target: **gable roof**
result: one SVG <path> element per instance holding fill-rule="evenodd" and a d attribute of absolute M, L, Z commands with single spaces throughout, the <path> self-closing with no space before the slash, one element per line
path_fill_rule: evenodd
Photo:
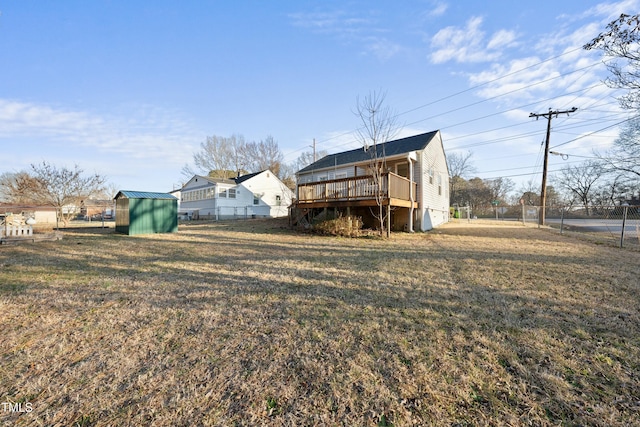
<path fill-rule="evenodd" d="M 262 171 L 249 174 L 243 175 L 234 179 L 237 185 L 252 178 L 266 171 L 267 170 L 264 170 Z"/>
<path fill-rule="evenodd" d="M 177 199 L 176 197 L 168 193 L 151 192 L 131 191 L 126 190 L 122 190 L 117 193 L 114 199 L 118 199 L 119 197 L 123 197 L 131 199 L 169 199 L 167 200 Z"/>
<path fill-rule="evenodd" d="M 388 157 L 395 156 L 410 152 L 424 149 L 434 138 L 439 131 L 437 130 L 431 132 L 425 133 L 383 143 L 376 146 L 378 157 L 382 157 L 383 152 Z M 298 171 L 298 173 L 303 173 L 315 170 L 324 169 L 346 164 L 364 162 L 371 159 L 371 151 L 374 147 L 369 147 L 368 152 L 361 148 L 334 154 L 328 155 Z"/>
<path fill-rule="evenodd" d="M 192 179 L 196 178 L 200 178 L 215 184 L 221 184 L 219 183 L 230 184 L 239 184 L 248 180 L 268 170 L 264 170 L 257 172 L 243 175 L 239 177 L 231 178 L 216 178 L 207 176 L 199 175 L 195 175 Z"/>
<path fill-rule="evenodd" d="M 195 179 L 197 181 L 198 177 L 199 178 L 214 184 L 219 183 L 233 184 L 236 182 L 232 179 L 222 178 L 212 177 L 201 175 L 194 175 L 196 176 L 192 177 L 190 181 Z"/>

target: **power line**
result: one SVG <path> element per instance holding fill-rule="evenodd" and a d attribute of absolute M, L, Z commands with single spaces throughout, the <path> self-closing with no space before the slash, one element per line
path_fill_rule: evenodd
<path fill-rule="evenodd" d="M 592 64 L 592 65 L 560 75 L 513 90 L 488 98 L 460 107 L 443 112 L 432 116 L 409 123 L 408 125 L 412 125 L 436 118 L 441 116 L 477 105 L 486 102 L 497 99 L 497 98 L 517 92 L 567 75 L 580 70 L 591 67 L 598 64 Z M 517 109 L 536 104 L 546 101 L 547 100 L 539 100 L 525 105 L 489 115 L 459 123 L 451 126 L 440 128 L 444 129 L 468 123 L 507 112 L 517 110 Z M 589 87 L 570 92 L 563 94 L 564 96 L 578 93 L 589 90 L 602 85 L 602 82 Z"/>
<path fill-rule="evenodd" d="M 430 102 L 406 111 L 398 115 L 403 115 L 443 101 L 490 84 L 511 76 L 515 75 L 519 73 L 538 66 L 545 63 L 582 49 L 581 47 L 571 50 L 531 65 L 506 74 L 496 78 L 471 87 L 466 89 Z"/>
<path fill-rule="evenodd" d="M 530 65 L 503 75 L 466 89 L 419 106 L 405 111 L 396 115 L 398 117 L 423 108 L 468 92 L 517 74 L 545 63 L 580 50 L 583 48 L 581 46 Z M 598 62 L 551 78 L 544 81 L 535 83 L 489 98 L 433 116 L 429 117 L 407 124 L 408 126 L 422 122 L 449 113 L 498 98 L 530 87 L 580 71 L 587 69 L 602 63 Z M 352 134 L 358 129 L 349 131 L 327 138 L 317 141 L 320 144 L 338 138 Z M 290 151 L 285 155 L 289 155 L 304 150 L 304 147 L 299 149 Z M 347 145 L 343 143 L 329 148 Z"/>
<path fill-rule="evenodd" d="M 635 118 L 640 117 L 639 115 L 637 115 L 626 119 L 613 124 L 613 125 L 608 126 L 595 131 L 589 133 L 578 137 L 560 144 L 556 145 L 553 147 L 551 147 L 551 149 L 555 149 L 556 148 L 587 137 L 599 132 L 606 130 L 619 125 L 623 123 L 627 122 Z"/>

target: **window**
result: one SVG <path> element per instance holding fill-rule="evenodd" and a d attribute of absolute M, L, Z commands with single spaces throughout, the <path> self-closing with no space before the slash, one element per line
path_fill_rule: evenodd
<path fill-rule="evenodd" d="M 342 179 L 347 178 L 347 174 L 346 172 L 344 173 L 337 173 L 335 176 L 336 179 Z"/>
<path fill-rule="evenodd" d="M 281 197 L 280 195 L 276 195 L 276 206 L 281 206 L 282 200 L 281 202 Z"/>
<path fill-rule="evenodd" d="M 442 177 L 439 173 L 438 176 L 438 195 L 442 195 Z"/>
<path fill-rule="evenodd" d="M 408 163 L 401 163 L 397 165 L 396 166 L 396 171 L 397 175 L 407 178 L 409 178 L 409 167 Z"/>
<path fill-rule="evenodd" d="M 235 188 L 232 188 L 228 189 L 228 198 L 232 198 L 235 199 L 236 197 L 236 190 Z"/>
<path fill-rule="evenodd" d="M 219 198 L 226 198 L 227 196 L 227 189 L 225 188 L 221 188 L 219 192 Z"/>
<path fill-rule="evenodd" d="M 253 203 L 254 205 L 258 205 L 259 203 L 259 196 L 258 194 L 254 194 L 253 197 Z"/>
<path fill-rule="evenodd" d="M 428 171 L 429 177 L 429 183 L 432 184 L 434 183 L 434 170 L 431 166 Z"/>

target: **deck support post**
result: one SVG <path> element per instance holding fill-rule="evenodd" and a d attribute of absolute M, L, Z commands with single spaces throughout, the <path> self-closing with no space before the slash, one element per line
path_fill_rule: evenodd
<path fill-rule="evenodd" d="M 410 193 L 410 204 L 411 202 L 409 213 L 409 222 L 408 231 L 413 234 L 414 231 L 414 208 L 415 198 L 413 182 L 413 178 L 414 174 L 413 169 L 413 159 L 410 153 L 407 157 L 409 164 L 409 171 Z"/>
<path fill-rule="evenodd" d="M 390 203 L 387 203 L 386 210 L 387 221 L 386 222 L 386 234 L 387 238 L 390 237 L 391 227 L 391 207 Z"/>

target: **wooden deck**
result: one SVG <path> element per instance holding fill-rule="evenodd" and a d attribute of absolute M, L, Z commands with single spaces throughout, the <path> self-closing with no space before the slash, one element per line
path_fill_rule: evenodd
<path fill-rule="evenodd" d="M 379 203 L 395 207 L 411 207 L 411 188 L 413 184 L 413 207 L 417 208 L 419 203 L 415 201 L 417 192 L 417 184 L 412 182 L 408 179 L 392 173 L 387 173 L 382 176 L 381 186 L 377 185 L 373 176 L 362 176 L 306 183 L 298 186 L 298 195 L 297 206 L 303 208 L 345 207 L 374 206 Z"/>

